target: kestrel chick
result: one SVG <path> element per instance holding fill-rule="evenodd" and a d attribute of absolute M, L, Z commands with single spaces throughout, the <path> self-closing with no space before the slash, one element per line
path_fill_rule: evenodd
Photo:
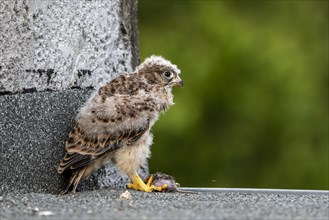
<path fill-rule="evenodd" d="M 137 170 L 146 160 L 150 154 L 150 148 L 153 139 L 150 129 L 158 118 L 160 113 L 166 111 L 173 103 L 173 96 L 171 92 L 173 86 L 183 86 L 183 81 L 179 78 L 180 71 L 177 66 L 159 56 L 151 56 L 138 66 L 134 72 L 120 75 L 101 87 L 95 92 L 81 109 L 76 118 L 76 124 L 66 143 L 66 154 L 60 162 L 57 170 L 60 175 L 65 171 L 71 171 L 71 175 L 68 186 L 62 193 L 64 194 L 70 191 L 75 192 L 76 188 L 80 181 L 87 178 L 95 171 L 111 160 L 122 171 L 128 175 L 132 182 L 127 186 L 130 188 L 147 192 L 155 190 L 162 191 L 166 186 L 157 186 L 151 185 L 152 179 L 145 184 L 137 174 Z"/>

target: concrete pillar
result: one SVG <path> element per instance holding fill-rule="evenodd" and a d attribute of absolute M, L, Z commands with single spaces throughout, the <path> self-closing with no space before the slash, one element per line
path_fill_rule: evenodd
<path fill-rule="evenodd" d="M 133 70 L 139 61 L 137 21 L 137 0 L 54 0 L 50 1 L 36 0 L 23 0 L 19 1 L 3 0 L 0 3 L 0 160 L 1 167 L 0 174 L 0 193 L 15 190 L 19 190 L 31 192 L 47 192 L 56 193 L 64 182 L 64 178 L 56 173 L 56 168 L 60 159 L 64 153 L 64 143 L 74 125 L 74 118 L 78 110 L 83 104 L 94 89 L 116 76 L 120 73 Z M 129 179 L 110 164 L 96 173 L 82 185 L 81 189 L 109 187 L 123 187 Z M 142 176 L 146 176 L 148 172 L 147 164 L 140 171 Z"/>

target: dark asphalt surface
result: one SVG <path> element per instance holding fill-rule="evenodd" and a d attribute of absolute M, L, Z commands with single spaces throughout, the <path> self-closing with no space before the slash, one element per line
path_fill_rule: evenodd
<path fill-rule="evenodd" d="M 123 200 L 118 197 L 125 191 L 124 189 L 116 190 L 104 189 L 102 190 L 79 192 L 73 195 L 67 195 L 61 196 L 52 194 L 38 193 L 29 193 L 25 194 L 15 193 L 11 193 L 0 195 L 0 220 L 11 219 L 329 219 L 329 202 L 328 193 L 320 194 L 259 193 L 221 192 L 204 192 L 195 194 L 173 193 L 144 193 L 130 190 L 132 200 Z"/>

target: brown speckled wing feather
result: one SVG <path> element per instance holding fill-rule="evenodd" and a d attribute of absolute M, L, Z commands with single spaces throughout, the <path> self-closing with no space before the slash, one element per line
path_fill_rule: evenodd
<path fill-rule="evenodd" d="M 115 133 L 117 134 L 109 135 L 101 139 L 90 139 L 89 141 L 81 135 L 81 132 L 77 132 L 78 128 L 77 127 L 70 133 L 70 137 L 66 142 L 66 146 L 67 152 L 63 159 L 62 159 L 58 168 L 58 173 L 62 173 L 68 169 L 74 170 L 85 166 L 91 163 L 95 160 L 103 155 L 103 154 L 111 152 L 123 146 L 123 144 L 129 145 L 137 141 L 149 128 L 149 123 L 147 125 L 137 130 L 129 130 Z"/>
<path fill-rule="evenodd" d="M 82 155 L 78 153 L 66 153 L 66 154 L 62 160 L 61 161 L 57 171 L 59 172 L 57 173 L 62 173 L 69 168 L 72 169 L 76 169 L 82 165 L 91 163 L 93 160 L 97 158 L 90 155 Z"/>

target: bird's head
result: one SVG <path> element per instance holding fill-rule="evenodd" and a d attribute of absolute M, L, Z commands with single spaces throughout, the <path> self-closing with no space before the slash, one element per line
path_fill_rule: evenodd
<path fill-rule="evenodd" d="M 157 56 L 153 55 L 150 57 L 145 59 L 143 63 L 142 63 L 137 67 L 137 71 L 139 75 L 143 76 L 148 82 L 150 84 L 156 84 L 165 87 L 171 87 L 176 86 L 181 87 L 183 86 L 183 82 L 179 76 L 180 72 L 176 65 L 173 64 L 169 61 L 160 56 Z"/>

